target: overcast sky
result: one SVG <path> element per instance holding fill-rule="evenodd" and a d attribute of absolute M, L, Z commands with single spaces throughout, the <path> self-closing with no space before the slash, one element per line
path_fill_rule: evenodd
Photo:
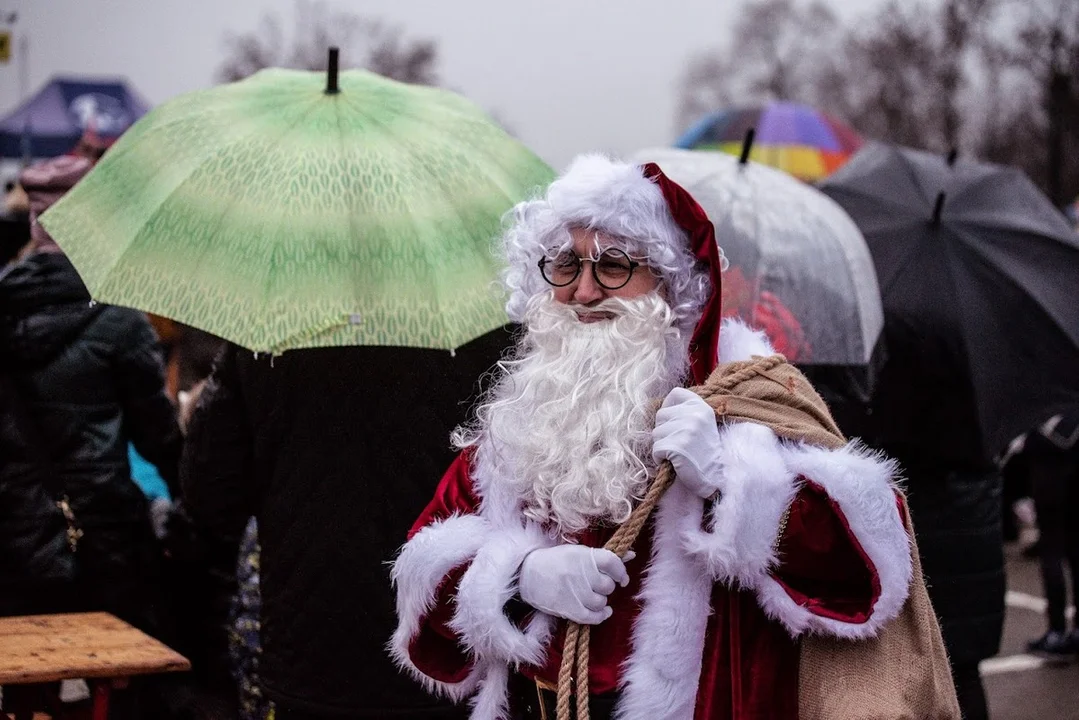
<path fill-rule="evenodd" d="M 403 26 L 409 36 L 437 39 L 441 80 L 502 118 L 528 146 L 559 169 L 575 154 L 589 149 L 623 153 L 673 141 L 679 79 L 691 54 L 720 44 L 742 0 L 342 0 L 330 0 L 329 5 Z M 154 105 L 186 91 L 210 86 L 226 51 L 225 34 L 255 29 L 268 11 L 288 22 L 293 16 L 293 0 L 0 0 L 0 21 L 13 10 L 19 14 L 13 29 L 17 38 L 29 37 L 28 79 L 31 93 L 56 74 L 124 76 Z M 14 108 L 20 99 L 19 57 L 0 67 L 0 114 Z M 831 0 L 841 15 L 850 15 L 879 4 L 880 0 Z"/>

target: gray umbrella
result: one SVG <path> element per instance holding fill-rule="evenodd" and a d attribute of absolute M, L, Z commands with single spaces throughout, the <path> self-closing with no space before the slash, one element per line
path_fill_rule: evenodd
<path fill-rule="evenodd" d="M 1079 405 L 1079 238 L 1063 217 L 1020 170 L 875 143 L 862 148 L 851 161 L 819 186 L 843 207 L 860 228 L 871 250 L 882 295 L 885 317 L 884 340 L 889 359 L 878 380 L 874 404 L 879 442 L 915 447 L 923 454 L 956 462 L 981 464 L 1005 449 L 1010 439 L 1055 413 Z"/>

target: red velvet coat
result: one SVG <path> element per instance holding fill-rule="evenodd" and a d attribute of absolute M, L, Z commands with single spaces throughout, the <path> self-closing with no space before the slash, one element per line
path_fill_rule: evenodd
<path fill-rule="evenodd" d="M 808 631 L 855 639 L 869 637 L 902 607 L 911 573 L 908 540 L 891 480 L 892 466 L 852 446 L 832 451 L 778 442 L 768 428 L 742 423 L 721 428 L 728 490 L 710 507 L 675 483 L 635 546 L 636 558 L 626 565 L 632 582 L 608 596 L 614 616 L 592 629 L 590 687 L 595 694 L 619 689 L 623 717 L 704 719 L 797 718 L 799 637 Z M 515 573 L 526 552 L 557 542 L 515 512 L 515 499 L 503 497 L 489 479 L 476 477 L 465 453 L 448 469 L 434 497 L 413 528 L 394 569 L 400 626 L 391 646 L 397 662 L 433 690 L 459 699 L 479 693 L 474 717 L 498 718 L 506 712 L 505 677 L 511 666 L 553 684 L 557 679 L 564 622 L 534 611 L 525 617 L 507 618 L 505 607 L 515 594 Z M 591 547 L 603 546 L 612 528 L 595 528 L 576 540 Z M 780 518 L 789 505 L 788 521 L 780 538 Z"/>

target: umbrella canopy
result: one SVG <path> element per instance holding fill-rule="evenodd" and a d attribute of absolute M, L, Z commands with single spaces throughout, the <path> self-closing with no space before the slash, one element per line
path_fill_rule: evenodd
<path fill-rule="evenodd" d="M 40 219 L 72 261 L 96 300 L 132 307 L 176 320 L 258 351 L 280 352 L 291 348 L 351 345 L 385 345 L 452 349 L 507 322 L 502 298 L 492 286 L 499 269 L 490 248 L 500 229 L 500 217 L 532 189 L 553 179 L 552 170 L 465 99 L 447 90 L 399 83 L 362 70 L 340 73 L 338 92 L 327 92 L 325 74 L 271 68 L 238 83 L 184 95 L 155 109 L 128 131 L 88 176 Z"/>
<path fill-rule="evenodd" d="M 105 140 L 114 139 L 148 111 L 148 105 L 122 80 L 103 80 L 64 78 L 55 78 L 25 103 L 0 120 L 0 157 L 53 157 L 70 151 L 88 129 Z"/>
<path fill-rule="evenodd" d="M 752 162 L 743 164 L 727 154 L 673 149 L 642 150 L 632 157 L 635 162 L 653 161 L 697 199 L 715 225 L 717 238 L 730 264 L 723 277 L 723 315 L 737 315 L 751 325 L 766 331 L 777 350 L 799 365 L 869 366 L 884 321 L 872 258 L 859 230 L 838 205 L 820 192 L 782 172 Z"/>
<path fill-rule="evenodd" d="M 756 142 L 750 155 L 751 159 L 787 172 L 804 181 L 816 181 L 835 171 L 863 144 L 862 138 L 842 121 L 806 105 L 786 102 L 774 102 L 759 106 L 727 108 L 708 114 L 685 132 L 675 143 L 678 148 L 719 150 L 735 156 L 740 154 L 747 130 L 755 128 Z"/>
<path fill-rule="evenodd" d="M 960 159 L 951 163 L 943 156 L 876 143 L 861 150 L 845 167 L 822 184 L 822 190 L 842 205 L 862 230 L 871 250 L 881 287 L 885 313 L 885 340 L 889 358 L 877 385 L 874 411 L 881 443 L 908 446 L 923 456 L 981 466 L 1006 448 L 1010 440 L 1050 416 L 1079 402 L 1079 238 L 1049 201 L 1020 170 Z"/>

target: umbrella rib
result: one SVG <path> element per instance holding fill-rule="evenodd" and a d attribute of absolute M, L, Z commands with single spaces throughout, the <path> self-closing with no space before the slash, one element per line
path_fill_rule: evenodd
<path fill-rule="evenodd" d="M 298 115 L 294 121 L 277 134 L 277 140 L 281 140 L 288 135 L 305 120 L 312 113 L 318 108 L 319 103 L 325 101 L 321 94 L 317 100 L 312 101 L 307 109 Z M 264 306 L 269 305 L 269 302 L 273 273 L 268 271 L 263 284 L 263 290 Z M 226 217 L 235 205 L 238 198 L 234 197 L 218 217 L 217 228 L 223 223 Z M 205 244 L 195 264 L 196 270 L 201 266 L 206 256 L 213 246 L 210 242 Z M 272 270 L 278 247 L 271 248 L 269 270 Z M 280 346 L 281 342 L 270 343 L 271 348 Z M 321 332 L 325 330 L 317 330 Z"/>
<path fill-rule="evenodd" d="M 395 134 L 390 127 L 383 121 L 378 118 L 367 115 L 368 119 L 373 123 L 382 127 L 386 136 L 393 138 Z M 429 275 L 433 277 L 435 268 L 433 266 L 427 253 L 422 253 L 422 261 L 427 267 Z M 430 283 L 429 294 L 434 299 L 436 307 L 441 297 L 436 288 L 436 283 Z M 416 237 L 422 242 L 427 250 L 432 242 L 421 232 L 417 232 Z M 438 177 L 428 169 L 426 165 L 422 163 L 418 163 L 420 169 L 430 177 L 437 181 Z M 444 322 L 442 314 L 438 312 L 437 316 L 440 322 Z M 460 216 L 456 213 L 456 209 L 451 206 L 454 214 Z M 441 188 L 441 183 L 436 183 Z"/>
<path fill-rule="evenodd" d="M 360 228 L 356 225 L 354 213 L 348 210 L 346 213 L 350 237 L 354 238 L 357 243 L 364 242 L 367 238 L 361 237 Z M 345 140 L 345 133 L 341 123 L 341 114 L 339 111 L 335 117 L 337 125 L 339 138 L 339 144 L 343 151 L 347 146 Z M 359 304 L 356 292 L 357 288 L 349 288 L 353 291 L 352 302 L 353 307 L 358 308 Z"/>
<path fill-rule="evenodd" d="M 966 317 L 966 304 L 960 301 L 958 297 L 958 285 L 956 275 L 956 265 L 958 261 L 952 244 L 944 242 L 945 268 L 950 280 L 950 286 L 953 292 L 953 304 L 956 308 L 958 324 L 958 333 L 961 340 L 961 351 L 964 355 L 961 359 L 961 367 L 966 371 L 962 373 L 962 380 L 967 386 L 971 394 L 974 410 L 979 426 L 979 442 L 981 446 L 980 451 L 984 454 L 986 447 L 986 429 L 982 423 L 978 389 L 973 377 L 970 347 L 967 330 L 969 324 Z"/>
<path fill-rule="evenodd" d="M 927 208 L 931 207 L 939 193 L 940 189 L 930 197 L 926 195 L 922 186 L 918 181 L 920 176 L 908 157 L 901 152 L 897 145 L 890 150 L 898 159 L 899 164 L 909 181 L 911 186 L 916 189 L 919 195 Z"/>
<path fill-rule="evenodd" d="M 860 302 L 856 311 L 858 322 L 862 329 L 861 338 L 864 344 L 861 350 L 861 359 L 868 364 L 871 358 L 873 349 L 883 331 L 883 309 L 881 305 L 880 326 L 875 337 L 869 337 L 866 317 L 861 313 Z M 857 259 L 852 248 L 843 242 L 837 242 L 838 247 L 844 258 L 844 268 L 847 275 L 848 287 L 857 288 L 859 284 L 856 280 L 855 266 Z M 843 214 L 862 240 L 862 246 L 868 255 L 869 269 L 876 286 L 876 297 L 881 297 L 882 292 L 868 247 L 868 243 L 852 220 L 840 209 Z M 909 262 L 909 258 L 904 262 Z"/>
<path fill-rule="evenodd" d="M 445 187 L 443 179 L 426 165 L 421 163 L 419 168 L 426 176 L 432 180 L 434 185 L 444 191 L 454 189 Z M 467 227 L 459 209 L 455 203 L 448 201 L 444 203 L 446 207 L 457 219 L 462 227 Z M 501 167 L 498 157 L 492 154 L 487 146 L 477 148 L 477 154 L 489 160 L 493 160 L 492 164 Z M 430 293 L 438 307 L 441 308 L 442 295 L 437 284 L 431 283 Z M 442 325 L 444 333 L 448 336 L 451 329 L 444 313 L 439 312 L 437 316 L 439 321 Z M 428 256 L 424 255 L 423 260 L 432 274 L 436 273 L 438 269 L 433 266 Z M 429 248 L 433 242 L 437 242 L 437 238 L 433 240 L 424 237 L 423 242 Z M 480 118 L 474 118 L 463 113 L 458 113 L 472 122 L 479 122 Z M 443 192 L 444 198 L 453 198 L 452 192 Z M 371 119 L 376 123 L 385 126 L 385 124 L 376 118 Z M 392 132 L 387 128 L 388 134 L 392 136 Z"/>

